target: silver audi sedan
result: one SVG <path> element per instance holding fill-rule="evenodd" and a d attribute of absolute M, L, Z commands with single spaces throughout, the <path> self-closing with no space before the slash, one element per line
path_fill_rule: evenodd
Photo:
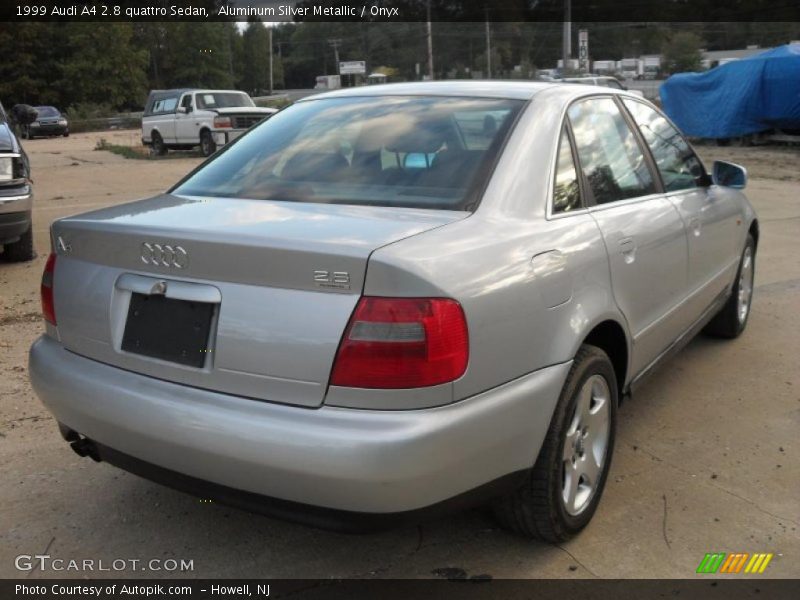
<path fill-rule="evenodd" d="M 474 503 L 492 504 L 501 522 L 524 535 L 556 542 L 569 538 L 588 524 L 600 500 L 613 453 L 619 403 L 665 358 L 700 331 L 735 339 L 746 327 L 751 304 L 759 223 L 743 192 L 747 173 L 739 166 L 717 161 L 710 173 L 676 127 L 654 105 L 626 91 L 565 84 L 485 81 L 398 84 L 336 91 L 298 101 L 223 149 L 163 195 L 59 220 L 51 228 L 52 247 L 41 285 L 46 332 L 30 349 L 30 374 L 35 389 L 75 452 L 203 497 L 326 527 L 367 528 Z"/>

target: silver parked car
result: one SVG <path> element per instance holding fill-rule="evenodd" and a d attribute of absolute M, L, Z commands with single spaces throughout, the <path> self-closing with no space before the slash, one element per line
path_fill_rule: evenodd
<path fill-rule="evenodd" d="M 30 372 L 34 387 L 76 452 L 207 498 L 324 526 L 368 526 L 467 503 L 492 502 L 502 523 L 524 534 L 551 541 L 564 540 L 585 527 L 600 501 L 614 446 L 618 404 L 660 361 L 702 329 L 730 339 L 742 333 L 750 313 L 758 223 L 744 194 L 745 169 L 719 161 L 709 175 L 689 144 L 661 112 L 638 96 L 606 88 L 523 82 L 443 82 L 402 84 L 342 90 L 304 99 L 256 127 L 196 169 L 164 195 L 55 221 L 41 291 L 47 332 L 30 349 Z"/>

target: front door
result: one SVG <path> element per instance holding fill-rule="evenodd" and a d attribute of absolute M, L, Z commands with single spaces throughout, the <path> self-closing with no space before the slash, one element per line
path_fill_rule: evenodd
<path fill-rule="evenodd" d="M 674 126 L 661 114 L 650 106 L 635 100 L 625 99 L 623 103 L 638 126 L 649 148 L 662 181 L 667 196 L 679 212 L 687 232 L 689 259 L 688 279 L 689 289 L 685 303 L 685 322 L 687 327 L 697 320 L 731 282 L 739 260 L 737 220 L 741 223 L 741 216 L 735 203 L 726 203 L 710 183 L 702 164 L 688 143 Z"/>
<path fill-rule="evenodd" d="M 678 311 L 687 289 L 688 256 L 684 227 L 678 211 L 661 192 L 653 169 L 643 149 L 617 104 L 611 97 L 596 97 L 580 101 L 570 106 L 569 115 L 581 168 L 591 198 L 589 210 L 601 230 L 607 250 L 614 297 L 627 322 L 633 341 L 631 373 L 635 376 L 663 352 L 680 333 Z"/>
<path fill-rule="evenodd" d="M 179 111 L 176 115 L 176 132 L 177 142 L 181 144 L 199 144 L 199 131 L 198 120 L 194 112 L 193 94 L 187 93 L 182 96 L 180 105 L 184 112 Z"/>

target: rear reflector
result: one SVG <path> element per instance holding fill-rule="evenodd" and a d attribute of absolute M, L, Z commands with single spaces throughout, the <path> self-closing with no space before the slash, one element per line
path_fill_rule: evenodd
<path fill-rule="evenodd" d="M 468 333 L 464 312 L 459 303 L 450 299 L 362 297 L 345 331 L 332 371 L 331 385 L 348 387 L 392 389 L 426 387 L 453 381 L 465 373 L 468 360 Z"/>
<path fill-rule="evenodd" d="M 40 288 L 43 318 L 48 322 L 54 325 L 57 325 L 53 297 L 53 288 L 55 264 L 57 255 L 51 252 L 47 259 L 43 274 Z"/>

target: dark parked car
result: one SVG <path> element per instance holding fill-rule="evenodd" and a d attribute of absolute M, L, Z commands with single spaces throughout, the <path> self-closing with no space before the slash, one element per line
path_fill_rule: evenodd
<path fill-rule="evenodd" d="M 65 116 L 57 109 L 51 106 L 38 106 L 34 108 L 38 114 L 37 119 L 29 124 L 21 127 L 22 135 L 25 139 L 32 139 L 35 137 L 63 136 L 65 137 L 69 136 L 69 123 Z"/>
<path fill-rule="evenodd" d="M 29 162 L 25 153 L 15 135 L 2 104 L 0 104 L 0 245 L 3 249 L 2 258 L 13 262 L 30 260 L 35 257 L 33 245 L 31 217 L 32 203 L 32 192 Z M 26 126 L 30 120 L 36 118 L 36 113 L 23 106 L 23 110 L 15 110 L 15 119 L 19 126 Z"/>

